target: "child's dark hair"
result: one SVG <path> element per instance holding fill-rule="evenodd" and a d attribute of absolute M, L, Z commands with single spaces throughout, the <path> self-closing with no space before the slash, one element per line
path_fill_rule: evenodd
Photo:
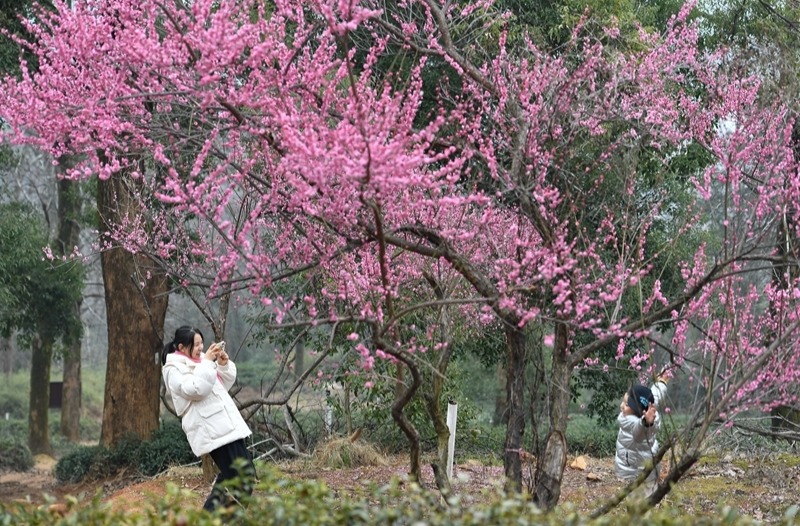
<path fill-rule="evenodd" d="M 162 352 L 162 365 L 166 364 L 167 355 L 172 353 L 178 350 L 178 345 L 180 344 L 187 348 L 191 348 L 194 344 L 194 338 L 196 334 L 200 335 L 201 339 L 204 339 L 201 330 L 189 326 L 182 326 L 176 330 L 175 335 L 173 340 L 166 344 Z"/>
<path fill-rule="evenodd" d="M 628 393 L 628 405 L 634 412 L 640 419 L 648 407 L 655 402 L 654 396 L 650 388 L 642 385 L 635 385 L 637 386 L 632 386 Z"/>

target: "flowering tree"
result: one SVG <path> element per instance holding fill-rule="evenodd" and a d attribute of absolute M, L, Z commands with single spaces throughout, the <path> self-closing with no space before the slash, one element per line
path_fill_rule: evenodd
<path fill-rule="evenodd" d="M 476 324 L 500 321 L 506 334 L 509 412 L 504 462 L 510 489 L 519 488 L 524 428 L 525 325 L 534 322 L 551 327 L 550 430 L 537 472 L 536 501 L 549 507 L 559 500 L 571 375 L 576 367 L 595 363 L 597 351 L 612 344 L 634 366 L 648 370 L 654 340 L 669 349 L 677 365 L 685 358 L 685 329 L 691 324 L 705 328 L 701 350 L 718 365 L 703 376 L 711 393 L 699 419 L 705 424 L 685 459 L 690 466 L 714 419 L 763 403 L 762 392 L 771 391 L 774 404 L 798 370 L 792 365 L 772 374 L 769 365 L 791 353 L 797 333 L 795 282 L 779 290 L 766 283 L 740 281 L 774 257 L 774 218 L 797 198 L 797 174 L 789 145 L 788 120 L 779 106 L 762 108 L 755 104 L 758 78 L 738 78 L 725 52 L 702 54 L 686 7 L 662 36 L 640 32 L 637 46 L 615 46 L 619 33 L 613 26 L 594 38 L 578 27 L 568 48 L 555 58 L 530 45 L 508 49 L 503 19 L 488 2 L 444 6 L 433 0 L 388 4 L 279 1 L 268 9 L 259 3 L 90 1 L 68 10 L 62 3 L 35 28 L 39 72 L 3 81 L 1 109 L 21 140 L 53 151 L 86 155 L 71 176 L 128 177 L 143 212 L 120 223 L 108 239 L 130 251 L 156 254 L 187 287 L 202 278 L 212 296 L 242 289 L 271 311 L 274 327 L 331 327 L 331 338 L 345 321 L 359 328 L 347 336 L 367 372 L 378 358 L 403 363 L 408 373 L 391 408 L 393 417 L 410 441 L 412 477 L 420 477 L 419 435 L 402 410 L 422 383 L 416 356 L 431 347 L 400 328 L 408 314 L 445 305 Z M 313 293 L 279 294 L 275 285 L 290 277 L 311 275 L 324 284 Z M 446 297 L 420 284 L 440 266 L 460 278 Z M 674 245 L 708 232 L 715 243 L 696 243 L 688 260 L 673 260 Z M 662 291 L 660 273 L 676 264 L 681 270 L 672 298 Z M 702 150 L 704 162 L 693 171 L 677 170 L 675 161 Z M 704 202 L 724 207 L 723 225 L 708 223 Z M 656 339 L 659 323 L 677 326 L 673 342 Z M 677 210 L 674 188 L 691 188 L 689 202 Z M 637 316 L 622 315 L 625 298 L 637 298 Z M 430 83 L 431 62 L 443 71 L 439 83 Z M 483 39 L 470 38 L 475 25 L 487 27 Z M 765 296 L 783 308 L 765 309 L 759 303 Z"/>

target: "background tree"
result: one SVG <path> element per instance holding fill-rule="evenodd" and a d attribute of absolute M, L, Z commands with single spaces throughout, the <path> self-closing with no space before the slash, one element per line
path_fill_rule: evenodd
<path fill-rule="evenodd" d="M 48 424 L 49 411 L 50 373 L 53 355 L 59 342 L 66 346 L 80 338 L 81 328 L 80 318 L 71 307 L 80 295 L 82 285 L 80 265 L 73 262 L 64 262 L 53 268 L 45 258 L 42 249 L 46 246 L 47 238 L 41 226 L 41 217 L 25 206 L 19 204 L 0 204 L 0 246 L 3 258 L 0 280 L 2 293 L 0 322 L 3 334 L 8 337 L 13 330 L 19 330 L 21 339 L 32 351 L 29 427 L 29 447 L 33 453 L 51 453 Z"/>
<path fill-rule="evenodd" d="M 57 234 L 53 243 L 54 255 L 65 257 L 73 256 L 79 247 L 84 201 L 79 182 L 64 178 L 62 173 L 58 183 L 58 201 Z M 62 396 L 60 430 L 61 434 L 74 443 L 80 441 L 80 415 L 82 386 L 81 379 L 81 338 L 75 338 L 69 342 L 62 355 L 63 371 Z M 80 321 L 81 307 L 83 299 L 82 295 L 76 297 L 72 306 L 73 316 Z M 63 155 L 58 164 L 59 170 L 68 170 L 73 160 Z"/>
<path fill-rule="evenodd" d="M 36 68 L 38 63 L 36 55 L 31 53 L 20 41 L 29 41 L 31 36 L 21 20 L 35 18 L 37 11 L 29 0 L 8 0 L 0 3 L 0 28 L 4 29 L 0 34 L 0 70 L 17 76 L 20 71 L 20 59 L 25 60 L 29 67 Z M 80 187 L 77 182 L 62 178 L 57 181 L 57 203 L 55 231 L 55 239 L 52 244 L 57 256 L 70 256 L 79 245 L 82 219 L 82 200 L 80 194 Z M 63 382 L 60 431 L 69 441 L 78 442 L 80 438 L 81 375 L 81 339 L 77 338 L 70 341 L 62 357 L 63 363 Z M 69 169 L 72 162 L 70 156 L 66 155 L 59 160 L 59 166 Z M 78 297 L 73 308 L 76 317 L 80 320 L 82 297 Z M 39 8 L 52 8 L 47 2 L 38 2 Z M 57 170 L 56 177 L 60 177 Z"/>

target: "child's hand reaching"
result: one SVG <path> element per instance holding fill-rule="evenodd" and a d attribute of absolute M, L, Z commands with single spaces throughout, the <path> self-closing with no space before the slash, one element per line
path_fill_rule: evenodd
<path fill-rule="evenodd" d="M 650 426 L 654 423 L 656 415 L 656 408 L 655 404 L 650 404 L 646 411 L 644 413 L 643 417 L 647 425 Z"/>

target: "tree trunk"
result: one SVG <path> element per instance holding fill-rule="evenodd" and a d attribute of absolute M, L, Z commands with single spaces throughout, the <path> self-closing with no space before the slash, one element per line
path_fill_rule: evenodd
<path fill-rule="evenodd" d="M 497 365 L 496 375 L 497 385 L 497 390 L 495 400 L 495 408 L 493 418 L 493 425 L 507 424 L 508 420 L 508 408 L 507 403 L 508 399 L 507 392 L 507 373 L 504 361 L 499 361 Z"/>
<path fill-rule="evenodd" d="M 437 449 L 436 458 L 432 465 L 435 483 L 440 492 L 445 496 L 449 495 L 451 491 L 450 481 L 447 475 L 448 451 L 448 445 L 450 434 L 449 428 L 447 426 L 446 417 L 439 406 L 439 397 L 434 401 L 432 396 L 425 396 L 429 414 L 433 422 L 437 438 Z M 435 404 L 436 410 L 431 407 L 431 404 Z"/>
<path fill-rule="evenodd" d="M 382 349 L 402 362 L 406 366 L 401 368 L 398 363 L 397 371 L 407 368 L 411 376 L 411 384 L 406 388 L 404 384 L 398 382 L 395 386 L 395 399 L 391 407 L 391 415 L 393 419 L 409 441 L 410 457 L 409 482 L 421 483 L 421 444 L 419 432 L 403 411 L 421 385 L 421 373 L 412 356 L 406 352 L 395 348 L 378 336 L 373 335 L 376 350 Z"/>
<path fill-rule="evenodd" d="M 348 436 L 352 435 L 353 431 L 352 422 L 351 406 L 350 397 L 350 378 L 345 376 L 344 385 L 345 392 L 344 393 L 344 409 L 346 420 L 346 428 Z"/>
<path fill-rule="evenodd" d="M 508 323 L 506 327 L 507 349 L 506 360 L 507 382 L 507 406 L 508 420 L 505 444 L 503 454 L 505 479 L 505 490 L 510 493 L 520 493 L 522 488 L 522 474 L 521 451 L 523 444 L 525 422 L 524 411 L 526 352 L 526 342 L 525 333 L 514 323 Z"/>
<path fill-rule="evenodd" d="M 796 210 L 788 210 L 779 218 L 776 236 L 776 251 L 781 261 L 773 264 L 772 282 L 782 290 L 790 290 L 790 284 L 796 281 L 800 271 L 794 263 L 800 252 L 800 239 L 796 237 L 797 228 L 794 219 Z M 800 424 L 800 411 L 790 406 L 782 405 L 771 410 L 771 425 L 773 433 L 789 429 L 796 433 Z M 793 154 L 795 162 L 800 162 L 800 121 L 793 124 L 792 135 Z M 782 303 L 776 304 L 772 302 L 769 308 L 774 312 L 779 312 L 787 307 Z M 767 339 L 775 336 L 771 334 Z"/>
<path fill-rule="evenodd" d="M 32 454 L 52 454 L 48 428 L 49 414 L 50 378 L 52 359 L 52 343 L 43 341 L 38 335 L 34 337 L 32 352 L 32 362 L 30 378 L 30 400 L 28 430 L 28 443 Z"/>
<path fill-rule="evenodd" d="M 437 439 L 437 450 L 434 470 L 435 482 L 441 493 L 445 495 L 450 493 L 450 484 L 447 475 L 448 443 L 450 434 L 446 418 L 441 409 L 440 403 L 443 386 L 443 379 L 437 375 L 432 375 L 431 389 L 423 395 L 425 402 L 428 414 L 433 424 Z"/>
<path fill-rule="evenodd" d="M 302 376 L 305 371 L 304 359 L 305 355 L 304 346 L 304 339 L 306 338 L 301 338 L 295 346 L 295 350 L 294 369 L 295 378 L 298 379 Z"/>
<path fill-rule="evenodd" d="M 447 472 L 448 455 L 450 431 L 447 425 L 447 418 L 441 407 L 441 399 L 444 386 L 445 376 L 453 350 L 451 332 L 452 325 L 447 307 L 441 305 L 436 323 L 441 329 L 440 343 L 444 344 L 438 354 L 435 369 L 439 374 L 429 373 L 431 388 L 423 394 L 428 414 L 434 426 L 437 438 L 437 450 L 436 459 L 432 464 L 435 483 L 442 495 L 446 497 L 451 493 L 451 487 Z M 432 274 L 425 272 L 424 276 L 432 288 L 438 300 L 445 300 L 445 291 Z"/>
<path fill-rule="evenodd" d="M 568 327 L 562 323 L 557 323 L 555 327 L 555 338 L 553 356 L 552 387 L 550 393 L 550 429 L 543 455 L 538 464 L 536 487 L 534 500 L 539 507 L 546 510 L 550 510 L 558 503 L 566 458 L 566 441 L 564 437 L 567 425 L 568 409 L 570 397 L 570 383 L 572 367 L 568 353 Z"/>
<path fill-rule="evenodd" d="M 205 454 L 201 456 L 201 465 L 203 481 L 207 484 L 210 484 L 214 482 L 218 473 L 220 472 L 218 468 L 209 454 Z"/>
<path fill-rule="evenodd" d="M 101 445 L 112 447 L 125 435 L 134 434 L 145 440 L 159 424 L 160 355 L 168 297 L 168 280 L 162 271 L 156 268 L 149 258 L 140 254 L 133 254 L 119 247 L 105 249 L 101 255 L 107 317 L 109 350 L 108 355 L 101 438 Z M 124 173 L 118 172 L 107 180 L 98 181 L 98 210 L 101 216 L 101 236 L 126 219 L 131 218 L 140 212 L 139 205 L 128 189 L 136 184 Z"/>
<path fill-rule="evenodd" d="M 771 410 L 771 429 L 774 433 L 789 432 L 797 435 L 800 431 L 800 411 L 795 407 L 787 405 L 781 405 Z M 787 438 L 787 441 L 794 442 L 795 439 Z"/>
<path fill-rule="evenodd" d="M 69 347 L 68 352 L 63 359 L 63 365 L 64 369 L 63 376 L 61 417 L 60 426 L 60 433 L 68 440 L 74 443 L 80 441 L 80 414 L 82 390 L 81 377 L 81 341 L 75 341 Z"/>
<path fill-rule="evenodd" d="M 3 358 L 3 371 L 6 375 L 9 380 L 13 372 L 13 362 L 14 352 L 10 338 L 0 337 L 0 354 Z"/>
<path fill-rule="evenodd" d="M 67 354 L 64 357 L 63 386 L 60 431 L 70 442 L 78 442 L 80 438 L 80 412 L 82 391 L 81 386 L 81 340 L 69 343 Z M 78 182 L 63 178 L 58 180 L 58 230 L 55 249 L 62 255 L 69 255 L 78 244 L 81 228 L 78 219 L 81 214 L 82 202 Z M 77 158 L 65 155 L 60 158 L 57 170 L 58 175 L 65 175 L 67 170 L 73 167 Z M 82 300 L 78 300 L 73 306 L 76 317 L 80 319 L 81 306 Z"/>
<path fill-rule="evenodd" d="M 541 442 L 541 433 L 547 428 L 543 425 L 547 411 L 548 376 L 543 347 L 544 328 L 542 324 L 533 321 L 526 324 L 528 343 L 529 348 L 527 366 L 527 387 L 529 394 L 529 411 L 531 426 L 530 452 L 537 458 L 541 458 L 543 449 L 546 445 Z M 531 494 L 535 493 L 535 487 L 530 487 Z"/>

